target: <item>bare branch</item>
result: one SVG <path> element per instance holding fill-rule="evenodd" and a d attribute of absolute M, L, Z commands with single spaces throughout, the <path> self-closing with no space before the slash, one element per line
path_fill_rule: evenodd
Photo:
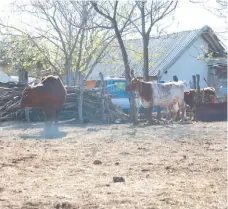
<path fill-rule="evenodd" d="M 96 2 L 95 1 L 91 1 L 91 3 L 94 8 L 99 14 L 108 19 L 112 22 L 114 19 L 108 15 L 104 13 L 100 10 L 99 9 Z"/>

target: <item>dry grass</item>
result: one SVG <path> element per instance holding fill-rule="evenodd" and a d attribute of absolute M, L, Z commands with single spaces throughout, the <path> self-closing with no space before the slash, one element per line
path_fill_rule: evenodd
<path fill-rule="evenodd" d="M 183 209 L 189 208 L 196 209 L 226 209 L 226 198 L 227 176 L 226 170 L 227 132 L 226 122 L 218 122 L 216 123 L 196 123 L 187 125 L 173 124 L 175 125 L 140 127 L 134 128 L 129 125 L 89 126 L 85 127 L 63 126 L 59 129 L 62 131 L 59 137 L 55 139 L 44 139 L 40 138 L 41 127 L 24 130 L 15 126 L 9 129 L 0 129 L 0 209 L 7 209 L 95 209 L 134 208 L 143 209 Z M 113 177 L 123 177 L 124 182 L 113 183 Z"/>

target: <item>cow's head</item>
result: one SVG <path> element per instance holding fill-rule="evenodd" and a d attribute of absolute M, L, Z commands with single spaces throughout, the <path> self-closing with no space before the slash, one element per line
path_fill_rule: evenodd
<path fill-rule="evenodd" d="M 132 79 L 126 87 L 125 91 L 130 92 L 134 92 L 138 90 L 140 81 L 136 78 L 134 76 Z"/>
<path fill-rule="evenodd" d="M 30 85 L 27 85 L 22 94 L 21 103 L 21 108 L 29 107 L 33 107 L 34 106 L 33 102 L 34 104 L 34 97 L 35 97 L 33 88 L 34 84 Z"/>
<path fill-rule="evenodd" d="M 126 85 L 125 91 L 128 92 L 133 92 L 137 91 L 137 90 L 139 86 L 139 80 L 135 77 L 134 72 L 134 70 L 131 70 L 131 75 L 132 79 L 131 80 L 128 84 L 129 85 Z"/>

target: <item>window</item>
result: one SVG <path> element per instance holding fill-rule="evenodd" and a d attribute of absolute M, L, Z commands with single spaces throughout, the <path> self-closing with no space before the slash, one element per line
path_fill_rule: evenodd
<path fill-rule="evenodd" d="M 126 85 L 125 81 L 113 81 L 113 90 L 114 92 L 121 91 L 125 91 L 125 87 Z"/>

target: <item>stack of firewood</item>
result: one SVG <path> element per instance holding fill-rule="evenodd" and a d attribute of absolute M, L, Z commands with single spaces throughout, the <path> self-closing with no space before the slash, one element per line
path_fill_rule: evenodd
<path fill-rule="evenodd" d="M 23 90 L 24 86 L 11 85 L 0 85 L 0 121 L 8 121 L 12 120 L 17 121 L 26 121 L 26 115 L 24 109 L 20 108 L 20 104 Z M 83 94 L 83 117 L 85 121 L 90 122 L 97 122 L 101 121 L 101 116 L 102 112 L 101 105 L 101 95 L 100 93 L 101 89 L 84 89 Z M 78 120 L 78 108 L 80 88 L 76 87 L 67 87 L 67 98 L 62 111 L 59 117 L 59 120 L 69 120 L 73 119 Z M 120 119 L 125 122 L 129 121 L 129 117 L 125 114 L 112 103 L 109 95 L 104 95 L 105 108 L 103 111 L 105 114 L 106 122 L 112 123 L 118 119 Z M 29 111 L 29 115 L 30 121 L 43 121 L 44 117 L 42 113 L 39 109 L 31 108 Z"/>

